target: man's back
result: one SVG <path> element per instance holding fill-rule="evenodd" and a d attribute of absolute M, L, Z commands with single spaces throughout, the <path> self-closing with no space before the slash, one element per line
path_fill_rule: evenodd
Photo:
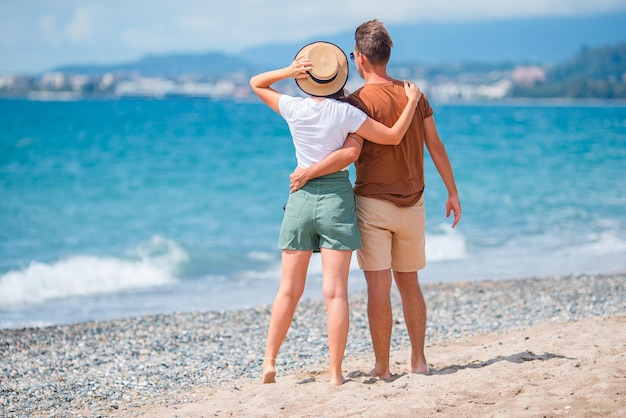
<path fill-rule="evenodd" d="M 397 146 L 379 145 L 365 140 L 359 159 L 355 164 L 356 172 L 355 193 L 362 196 L 371 197 L 386 200 L 402 207 L 412 206 L 420 199 L 424 188 L 424 119 L 432 116 L 433 112 L 426 97 L 423 94 L 410 127 L 401 143 Z M 369 115 L 374 119 L 388 126 L 392 126 L 398 118 L 406 104 L 406 97 L 402 81 L 395 80 L 387 83 L 368 83 L 352 94 L 361 100 L 366 107 Z"/>

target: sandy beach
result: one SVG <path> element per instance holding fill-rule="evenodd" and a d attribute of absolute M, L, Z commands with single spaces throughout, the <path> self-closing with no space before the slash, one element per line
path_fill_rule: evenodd
<path fill-rule="evenodd" d="M 186 417 L 227 416 L 346 417 L 452 416 L 457 417 L 542 417 L 561 416 L 584 417 L 626 417 L 626 315 L 604 319 L 594 318 L 572 323 L 555 322 L 525 329 L 439 342 L 428 347 L 432 376 L 415 375 L 401 372 L 410 353 L 404 350 L 395 352 L 393 357 L 398 373 L 390 383 L 365 375 L 372 365 L 371 356 L 360 356 L 346 360 L 349 381 L 340 388 L 330 387 L 324 368 L 309 368 L 305 371 L 284 376 L 274 385 L 264 385 L 249 381 L 237 381 L 216 389 L 195 391 L 189 394 L 189 403 L 172 406 L 151 406 L 124 412 L 121 416 Z"/>
<path fill-rule="evenodd" d="M 258 417 L 446 416 L 463 417 L 489 416 L 496 417 L 621 417 L 626 415 L 626 275 L 549 277 L 532 279 L 423 285 L 429 309 L 426 355 L 433 375 L 427 376 L 405 373 L 409 347 L 398 298 L 394 292 L 394 313 L 397 321 L 392 341 L 392 381 L 383 381 L 366 375 L 373 363 L 365 310 L 365 296 L 362 292 L 351 294 L 351 327 L 344 365 L 347 382 L 340 387 L 329 387 L 326 371 L 325 316 L 323 301 L 313 300 L 302 301 L 277 363 L 277 384 L 260 385 L 260 367 L 270 306 L 231 312 L 186 313 L 37 328 L 0 330 L 0 416 L 88 416 L 205 417 L 209 416 Z"/>

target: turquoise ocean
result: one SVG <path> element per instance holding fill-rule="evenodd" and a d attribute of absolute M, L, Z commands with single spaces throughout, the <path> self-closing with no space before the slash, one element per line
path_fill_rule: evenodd
<path fill-rule="evenodd" d="M 0 328 L 46 325 L 170 312 L 230 310 L 271 303 L 279 282 L 280 260 L 277 237 L 288 192 L 288 177 L 296 162 L 286 123 L 261 103 L 176 98 L 160 100 L 143 99 L 55 102 L 0 100 Z M 517 102 L 454 105 L 433 103 L 437 124 L 453 165 L 463 207 L 463 219 L 454 231 L 445 215 L 446 191 L 429 158 L 426 163 L 427 267 L 419 273 L 422 283 L 495 280 L 581 273 L 626 272 L 626 104 L 598 102 Z M 313 256 L 304 297 L 320 298 L 321 267 L 318 255 Z M 364 289 L 364 279 L 354 259 L 350 279 L 351 290 Z"/>

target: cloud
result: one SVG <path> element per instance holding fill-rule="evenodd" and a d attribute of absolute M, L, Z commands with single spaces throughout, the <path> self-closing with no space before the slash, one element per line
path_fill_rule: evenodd
<path fill-rule="evenodd" d="M 91 13 L 87 9 L 79 8 L 74 13 L 73 18 L 69 24 L 65 27 L 65 33 L 70 40 L 75 42 L 82 43 L 90 41 L 92 38 L 92 31 L 93 21 Z"/>
<path fill-rule="evenodd" d="M 124 45 L 131 47 L 135 49 L 151 51 L 161 49 L 162 43 L 159 33 L 135 27 L 128 27 L 122 31 L 120 39 Z"/>
<path fill-rule="evenodd" d="M 191 15 L 183 16 L 178 19 L 178 26 L 183 30 L 195 33 L 206 32 L 211 31 L 219 22 L 219 18 L 195 14 Z"/>
<path fill-rule="evenodd" d="M 116 61 L 132 59 L 150 53 L 221 51 L 236 52 L 252 46 L 283 41 L 301 41 L 352 30 L 363 21 L 376 18 L 388 25 L 402 23 L 480 20 L 528 16 L 577 15 L 626 10 L 626 0 L 490 0 L 444 0 L 428 3 L 423 0 L 366 0 L 318 0 L 314 3 L 289 0 L 233 0 L 225 1 L 189 0 L 111 0 L 95 2 L 80 0 L 0 0 L 0 71 L 40 70 L 68 62 L 91 61 Z"/>
<path fill-rule="evenodd" d="M 576 15 L 626 9 L 626 0 L 596 0 L 592 2 L 585 0 L 527 0 L 523 2 L 516 0 L 445 0 L 427 3 L 419 0 L 389 0 L 382 8 L 380 0 L 317 0 L 314 5 L 309 2 L 300 2 L 284 0 L 267 0 L 263 2 L 252 0 L 233 0 L 226 2 L 208 2 L 204 0 L 153 0 L 153 11 L 161 21 L 170 23 L 166 33 L 154 32 L 154 36 L 167 37 L 160 44 L 169 50 L 183 44 L 185 50 L 238 50 L 257 44 L 290 40 L 299 40 L 351 30 L 364 21 L 377 18 L 388 24 L 405 23 L 423 21 L 444 21 L 491 20 L 497 18 L 555 15 Z"/>
<path fill-rule="evenodd" d="M 54 15 L 45 15 L 39 19 L 38 25 L 38 29 L 43 43 L 55 46 L 58 46 L 62 44 L 62 36 L 58 26 L 57 20 Z"/>

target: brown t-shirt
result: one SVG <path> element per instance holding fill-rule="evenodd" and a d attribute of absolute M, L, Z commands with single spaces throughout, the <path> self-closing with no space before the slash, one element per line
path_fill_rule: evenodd
<path fill-rule="evenodd" d="M 379 145 L 365 140 L 359 159 L 355 164 L 356 170 L 356 180 L 354 190 L 357 195 L 387 200 L 400 207 L 414 206 L 422 195 L 424 188 L 424 119 L 433 116 L 433 111 L 425 95 L 421 96 L 410 127 L 399 145 Z M 352 94 L 360 99 L 366 108 L 366 112 L 374 119 L 390 127 L 396 122 L 407 102 L 403 84 L 399 79 L 392 82 L 379 84 L 366 84 Z"/>

